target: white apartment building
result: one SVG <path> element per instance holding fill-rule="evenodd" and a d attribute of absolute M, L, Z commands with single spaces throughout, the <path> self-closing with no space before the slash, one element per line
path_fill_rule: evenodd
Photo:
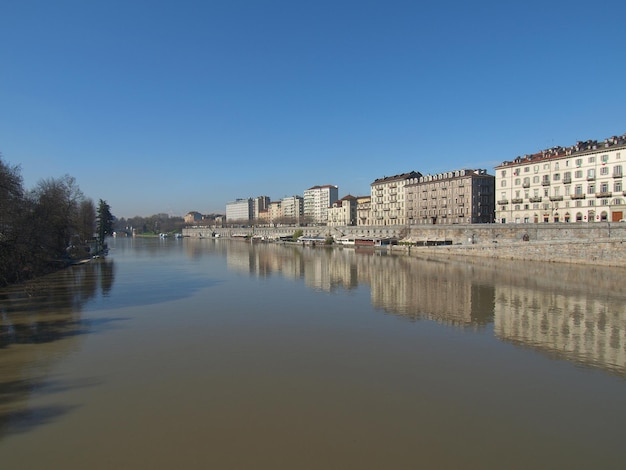
<path fill-rule="evenodd" d="M 250 198 L 246 199 L 237 199 L 234 201 L 226 203 L 226 218 L 227 222 L 236 221 L 248 221 L 252 219 L 253 215 L 253 200 Z"/>
<path fill-rule="evenodd" d="M 332 205 L 328 210 L 328 219 L 327 224 L 330 226 L 350 226 L 357 225 L 357 198 L 351 195 L 347 195 L 342 198 L 332 203 Z"/>
<path fill-rule="evenodd" d="M 411 172 L 393 176 L 380 178 L 371 183 L 371 225 L 404 225 L 406 222 L 405 195 L 405 186 L 411 180 L 422 176 L 420 172 L 411 171 Z"/>
<path fill-rule="evenodd" d="M 506 161 L 496 167 L 496 223 L 560 223 L 614 221 L 626 219 L 626 194 L 623 168 L 626 162 L 626 134 L 606 139 L 602 142 L 588 140 L 567 148 L 555 147 L 535 154 L 517 158 L 512 161 Z"/>
<path fill-rule="evenodd" d="M 328 219 L 328 209 L 338 198 L 338 187 L 331 185 L 326 185 L 322 186 L 314 186 L 304 191 L 304 215 L 309 222 L 320 224 L 326 224 Z"/>

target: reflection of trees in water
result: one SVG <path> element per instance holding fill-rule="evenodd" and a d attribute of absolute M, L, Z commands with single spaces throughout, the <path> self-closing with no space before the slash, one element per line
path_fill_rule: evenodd
<path fill-rule="evenodd" d="M 112 260 L 105 259 L 66 269 L 23 284 L 11 286 L 0 290 L 0 348 L 3 352 L 0 361 L 0 436 L 7 432 L 7 428 L 11 428 L 12 432 L 23 430 L 35 425 L 49 421 L 68 411 L 66 407 L 27 408 L 25 401 L 32 391 L 44 387 L 48 392 L 86 384 L 51 383 L 47 379 L 47 371 L 54 361 L 75 347 L 74 339 L 112 320 L 89 321 L 82 318 L 81 311 L 86 303 L 97 295 L 108 295 L 114 283 L 114 265 Z"/>

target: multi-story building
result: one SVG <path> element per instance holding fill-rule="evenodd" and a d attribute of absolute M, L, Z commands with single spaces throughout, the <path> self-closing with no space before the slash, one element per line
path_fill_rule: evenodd
<path fill-rule="evenodd" d="M 259 196 L 253 199 L 253 218 L 256 219 L 261 218 L 261 213 L 268 210 L 270 202 L 270 198 L 267 196 Z"/>
<path fill-rule="evenodd" d="M 303 222 L 304 216 L 304 202 L 301 196 L 294 195 L 290 197 L 285 197 L 281 199 L 282 218 L 282 222 L 287 223 L 292 223 L 299 224 Z"/>
<path fill-rule="evenodd" d="M 201 221 L 203 217 L 202 214 L 196 211 L 189 211 L 184 217 L 184 221 L 186 224 L 190 224 Z"/>
<path fill-rule="evenodd" d="M 495 199 L 495 177 L 487 174 L 487 170 L 479 169 L 465 169 L 411 178 L 405 187 L 407 224 L 432 224 L 492 223 L 494 219 Z"/>
<path fill-rule="evenodd" d="M 338 187 L 331 185 L 326 185 L 322 186 L 314 186 L 304 191 L 304 215 L 310 223 L 325 224 L 328 219 L 328 209 L 338 198 Z"/>
<path fill-rule="evenodd" d="M 273 224 L 280 223 L 283 215 L 282 210 L 281 201 L 271 201 L 268 210 L 270 223 Z"/>
<path fill-rule="evenodd" d="M 517 158 L 512 161 L 506 161 L 496 167 L 496 222 L 505 223 L 539 223 L 619 221 L 626 217 L 625 190 L 623 169 L 626 158 L 626 134 L 606 139 L 602 142 L 592 141 L 579 142 L 570 148 L 554 147 L 535 154 Z"/>
<path fill-rule="evenodd" d="M 420 172 L 411 171 L 411 172 L 393 176 L 376 179 L 371 185 L 371 225 L 404 225 L 406 222 L 405 197 L 405 186 L 422 176 Z"/>
<path fill-rule="evenodd" d="M 357 198 L 351 195 L 347 195 L 342 198 L 332 203 L 332 205 L 328 210 L 328 217 L 327 224 L 330 226 L 351 226 L 357 224 Z"/>
<path fill-rule="evenodd" d="M 366 226 L 371 225 L 371 196 L 357 196 L 357 226 Z"/>
<path fill-rule="evenodd" d="M 236 221 L 248 221 L 252 219 L 253 215 L 253 200 L 250 198 L 246 199 L 237 199 L 234 201 L 226 203 L 226 218 L 227 222 Z"/>

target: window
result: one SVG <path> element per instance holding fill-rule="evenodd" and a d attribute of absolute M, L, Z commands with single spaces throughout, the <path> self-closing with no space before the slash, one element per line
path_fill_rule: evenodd
<path fill-rule="evenodd" d="M 596 160 L 595 156 L 590 156 L 588 159 L 588 163 L 595 163 L 596 161 Z"/>
<path fill-rule="evenodd" d="M 604 166 L 600 168 L 600 175 L 604 176 L 609 174 L 609 168 L 605 166 Z"/>
<path fill-rule="evenodd" d="M 588 202 L 588 206 L 595 206 L 595 201 L 594 199 L 590 199 Z"/>
<path fill-rule="evenodd" d="M 559 187 L 555 187 L 554 190 L 554 196 L 560 196 L 560 189 Z"/>
<path fill-rule="evenodd" d="M 563 177 L 565 182 L 571 181 L 571 172 L 569 171 L 566 172 L 565 171 Z"/>
<path fill-rule="evenodd" d="M 621 165 L 617 165 L 613 167 L 613 176 L 616 177 L 621 177 L 622 175 L 622 167 Z"/>
<path fill-rule="evenodd" d="M 582 159 L 580 158 L 578 159 L 576 159 L 575 162 L 577 167 L 580 167 L 582 164 Z"/>
<path fill-rule="evenodd" d="M 530 171 L 530 167 L 526 166 L 528 167 L 524 167 L 524 172 L 528 172 Z"/>
<path fill-rule="evenodd" d="M 549 196 L 549 190 L 550 189 L 546 188 L 544 190 L 544 196 L 547 197 Z"/>
<path fill-rule="evenodd" d="M 620 181 L 618 181 L 614 183 L 614 190 L 615 192 L 619 192 L 622 191 L 622 182 Z"/>
<path fill-rule="evenodd" d="M 583 193 L 583 189 L 581 184 L 575 186 L 575 194 L 578 195 L 582 195 Z"/>
<path fill-rule="evenodd" d="M 538 173 L 539 171 L 539 166 L 537 165 L 536 164 L 533 168 L 534 173 Z"/>
<path fill-rule="evenodd" d="M 595 194 L 595 184 L 591 183 L 593 184 L 589 184 L 587 190 L 587 194 Z"/>
<path fill-rule="evenodd" d="M 506 180 L 502 180 L 501 183 L 501 187 L 506 187 Z"/>
<path fill-rule="evenodd" d="M 606 182 L 602 182 L 600 186 L 600 192 L 603 193 L 607 193 L 609 190 L 609 184 Z"/>
<path fill-rule="evenodd" d="M 595 169 L 588 169 L 587 172 L 587 178 L 590 179 L 594 179 L 595 177 Z"/>
<path fill-rule="evenodd" d="M 557 173 L 553 174 L 553 181 L 559 181 L 560 179 L 560 173 Z"/>
<path fill-rule="evenodd" d="M 528 177 L 524 177 L 523 182 L 523 183 L 525 186 L 529 186 L 530 184 L 530 178 Z"/>
<path fill-rule="evenodd" d="M 577 170 L 575 173 L 575 178 L 582 178 L 583 176 L 583 171 L 581 170 Z"/>
<path fill-rule="evenodd" d="M 539 182 L 539 176 L 535 176 L 534 178 L 533 176 L 533 182 L 534 184 L 538 184 Z"/>
<path fill-rule="evenodd" d="M 503 178 L 506 177 L 506 170 L 502 170 L 501 173 L 501 175 Z"/>
<path fill-rule="evenodd" d="M 515 185 L 520 185 L 521 183 L 521 182 L 520 178 L 516 178 L 514 182 Z"/>
<path fill-rule="evenodd" d="M 601 160 L 603 163 L 607 163 L 609 159 L 609 155 L 602 155 Z"/>

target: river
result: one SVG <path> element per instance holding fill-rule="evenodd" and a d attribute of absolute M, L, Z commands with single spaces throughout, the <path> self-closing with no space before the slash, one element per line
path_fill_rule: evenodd
<path fill-rule="evenodd" d="M 0 460 L 6 469 L 214 468 L 225 469 L 626 468 L 623 427 L 626 422 L 626 269 L 539 263 L 417 258 L 350 249 L 309 248 L 216 239 L 110 239 L 110 256 L 29 283 L 0 290 Z"/>

